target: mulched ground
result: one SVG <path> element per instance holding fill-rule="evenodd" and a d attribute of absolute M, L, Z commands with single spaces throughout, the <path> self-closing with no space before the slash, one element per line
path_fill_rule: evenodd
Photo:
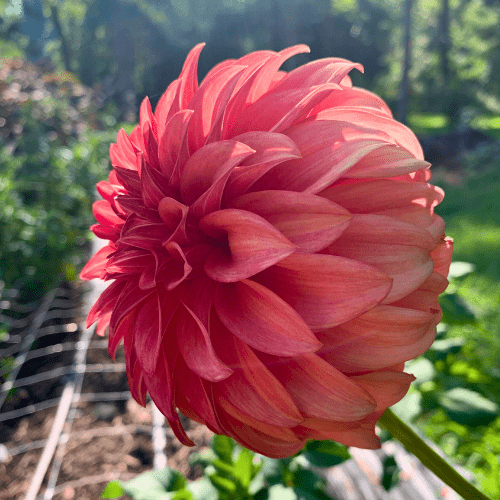
<path fill-rule="evenodd" d="M 107 483 L 114 479 L 128 480 L 153 467 L 153 449 L 151 437 L 152 415 L 151 403 L 144 409 L 132 400 L 108 402 L 82 402 L 78 404 L 63 458 L 54 496 L 55 500 L 96 500 Z M 26 493 L 44 448 L 37 448 L 20 453 L 0 462 L 0 500 L 19 500 Z M 0 441 L 9 449 L 47 439 L 57 410 L 55 406 L 18 419 L 0 423 Z M 168 465 L 183 473 L 191 480 L 201 476 L 201 469 L 189 466 L 189 458 L 191 454 L 209 446 L 212 434 L 206 428 L 183 417 L 183 424 L 189 435 L 198 444 L 194 449 L 181 445 L 167 426 L 167 449 Z M 60 395 L 65 380 L 60 378 L 17 390 L 3 408 L 2 413 Z M 128 390 L 125 373 L 86 373 L 81 393 L 119 392 Z M 55 356 L 48 356 L 28 365 L 29 372 L 23 371 L 18 378 L 72 364 L 74 351 L 67 351 Z M 87 364 L 113 364 L 104 347 L 88 350 Z M 57 335 L 50 340 L 55 344 L 79 339 L 79 330 L 68 334 L 63 340 Z M 124 362 L 123 349 L 117 355 L 117 363 Z M 43 495 L 47 482 L 47 476 L 39 493 Z M 94 335 L 93 343 L 103 340 Z"/>

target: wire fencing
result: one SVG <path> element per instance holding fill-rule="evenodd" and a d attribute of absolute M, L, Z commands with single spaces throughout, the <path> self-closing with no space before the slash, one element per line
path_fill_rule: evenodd
<path fill-rule="evenodd" d="M 151 443 L 154 467 L 161 468 L 166 466 L 167 433 L 164 417 L 154 408 L 149 409 L 149 418 L 143 418 L 145 423 L 114 425 L 111 421 L 102 426 L 109 417 L 93 416 L 100 403 L 118 402 L 123 406 L 131 398 L 129 390 L 107 390 L 106 386 L 90 381 L 84 389 L 90 375 L 102 376 L 108 374 L 117 375 L 124 381 L 125 362 L 112 363 L 108 358 L 105 340 L 92 340 L 93 329 L 86 329 L 79 319 L 84 317 L 88 304 L 81 305 L 81 291 L 61 286 L 47 293 L 40 302 L 26 305 L 18 303 L 16 290 L 0 290 L 0 323 L 9 327 L 9 333 L 0 338 L 0 425 L 1 445 L 0 460 L 7 471 L 21 467 L 24 462 L 32 464 L 27 469 L 21 484 L 1 484 L 0 499 L 22 498 L 26 500 L 49 500 L 63 493 L 65 498 L 76 496 L 76 488 L 103 483 L 115 478 L 117 471 L 89 475 L 67 481 L 61 480 L 61 469 L 69 456 L 68 445 L 75 442 L 89 442 L 97 438 L 147 435 Z M 36 427 L 37 417 L 46 431 L 43 438 L 29 441 L 29 436 L 24 436 L 24 442 L 16 445 L 16 434 L 21 426 Z M 85 415 L 89 421 L 89 413 L 92 421 L 101 427 L 85 428 L 77 422 Z M 94 284 L 87 303 L 98 293 Z M 119 471 L 122 479 L 135 474 Z M 112 408 L 110 417 L 116 416 L 117 411 Z M 90 403 L 94 407 L 82 409 Z M 15 481 L 15 472 L 9 475 Z M 78 473 L 85 474 L 85 468 Z"/>

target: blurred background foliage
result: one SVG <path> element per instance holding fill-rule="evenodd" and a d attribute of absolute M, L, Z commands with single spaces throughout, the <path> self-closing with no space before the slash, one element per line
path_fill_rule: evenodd
<path fill-rule="evenodd" d="M 130 90 L 139 102 L 146 94 L 156 102 L 168 83 L 177 77 L 187 51 L 197 42 L 207 42 L 200 64 L 200 77 L 217 62 L 226 58 L 237 58 L 250 51 L 262 49 L 278 50 L 297 43 L 307 43 L 311 48 L 311 55 L 300 55 L 288 63 L 289 69 L 308 60 L 334 55 L 361 62 L 365 68 L 365 74 L 354 73 L 355 83 L 378 93 L 395 108 L 400 97 L 405 30 L 410 26 L 412 54 L 409 76 L 410 97 L 407 111 L 441 113 L 452 126 L 463 120 L 470 120 L 480 113 L 499 114 L 500 107 L 500 0 L 494 0 L 333 0 L 106 0 L 0 0 L 1 57 L 26 56 L 35 61 L 49 61 L 55 69 L 73 72 L 85 86 L 98 86 L 106 99 L 126 100 Z M 405 21 L 404 12 L 411 7 L 411 16 Z M 119 111 L 123 113 L 126 107 L 123 101 Z"/>
<path fill-rule="evenodd" d="M 108 175 L 108 148 L 121 125 L 130 130 L 142 98 L 148 95 L 154 105 L 170 82 L 178 76 L 187 52 L 196 42 L 208 42 L 200 57 L 200 78 L 221 59 L 240 57 L 251 50 L 276 49 L 303 42 L 311 46 L 311 55 L 299 55 L 286 64 L 287 71 L 312 59 L 335 55 L 363 63 L 365 73 L 353 72 L 353 82 L 382 95 L 397 116 L 419 135 L 427 157 L 434 165 L 434 180 L 447 191 L 439 212 L 447 220 L 447 233 L 455 239 L 455 260 L 449 289 L 442 299 L 444 315 L 438 340 L 427 354 L 408 366 L 418 377 L 409 394 L 397 408 L 405 420 L 413 422 L 457 462 L 474 472 L 481 488 L 493 498 L 500 498 L 500 371 L 497 364 L 500 357 L 500 163 L 500 0 L 88 0 L 0 0 L 0 286 L 20 288 L 26 301 L 38 297 L 60 279 L 75 279 L 87 255 L 94 183 Z M 227 488 L 241 488 L 240 480 L 228 469 L 222 475 Z M 242 476 L 258 476 L 258 468 L 243 469 Z M 316 482 L 309 493 L 321 498 Z M 291 478 L 286 487 L 297 487 Z M 184 489 L 180 479 L 175 488 Z M 250 461 L 244 453 L 241 463 Z M 276 495 L 282 493 L 274 482 Z M 337 449 L 325 454 L 335 456 Z"/>

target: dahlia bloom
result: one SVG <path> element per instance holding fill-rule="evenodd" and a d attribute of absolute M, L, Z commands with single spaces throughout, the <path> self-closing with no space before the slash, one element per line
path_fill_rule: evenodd
<path fill-rule="evenodd" d="M 169 86 L 153 112 L 147 97 L 140 107 L 140 123 L 129 136 L 122 129 L 109 151 L 113 170 L 97 188 L 103 199 L 94 203 L 94 234 L 110 242 L 87 262 L 81 278 L 113 280 L 89 312 L 88 325 L 97 322 L 97 334 L 109 327 L 109 352 L 112 357 L 123 339 L 130 390 L 135 400 L 144 405 L 148 392 L 183 444 L 193 444 L 181 426 L 177 411 L 257 452 L 273 457 L 289 456 L 301 449 L 307 439 L 331 439 L 350 446 L 374 449 L 381 444 L 373 429 L 381 414 L 405 395 L 414 377 L 404 372 L 404 362 L 423 353 L 432 344 L 441 315 L 437 295 L 445 290 L 452 249 L 451 240 L 445 237 L 443 220 L 433 212 L 444 196 L 442 190 L 427 183 L 430 174 L 417 139 L 408 128 L 394 120 L 387 105 L 376 95 L 352 85 L 348 72 L 361 66 L 339 58 L 318 59 L 288 73 L 278 70 L 286 59 L 309 50 L 303 44 L 279 52 L 261 51 L 217 64 L 198 86 L 197 63 L 202 44 L 189 53 L 180 77 Z"/>

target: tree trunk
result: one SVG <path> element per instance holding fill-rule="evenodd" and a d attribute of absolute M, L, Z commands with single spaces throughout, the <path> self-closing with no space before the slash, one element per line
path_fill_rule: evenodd
<path fill-rule="evenodd" d="M 63 32 L 59 17 L 59 13 L 55 5 L 51 5 L 50 10 L 53 23 L 57 33 L 60 39 L 63 59 L 64 64 L 66 71 L 71 71 L 71 63 L 70 50 L 66 39 Z"/>
<path fill-rule="evenodd" d="M 448 87 L 450 70 L 449 65 L 449 53 L 451 44 L 450 39 L 450 17 L 449 0 L 443 0 L 442 9 L 440 19 L 440 27 L 439 44 L 442 68 L 443 84 L 444 88 Z"/>
<path fill-rule="evenodd" d="M 409 73 L 411 62 L 411 12 L 413 0 L 405 0 L 404 25 L 404 52 L 403 71 L 400 89 L 400 93 L 398 113 L 398 117 L 401 122 L 405 123 L 407 118 L 409 94 Z"/>

